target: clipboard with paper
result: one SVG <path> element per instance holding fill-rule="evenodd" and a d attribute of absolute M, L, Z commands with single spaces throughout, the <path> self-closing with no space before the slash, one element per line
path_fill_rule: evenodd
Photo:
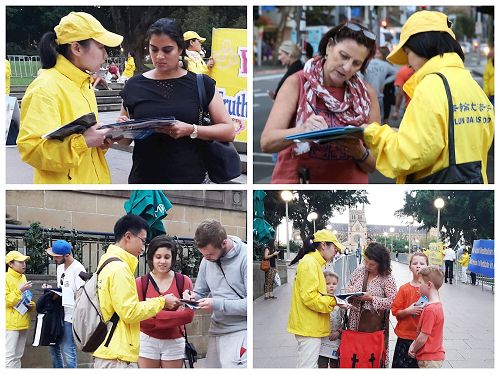
<path fill-rule="evenodd" d="M 284 137 L 287 140 L 291 140 L 295 142 L 308 142 L 325 143 L 341 139 L 350 138 L 361 138 L 364 130 L 363 128 L 354 126 L 348 126 L 344 127 L 336 127 L 314 131 L 300 133 Z"/>

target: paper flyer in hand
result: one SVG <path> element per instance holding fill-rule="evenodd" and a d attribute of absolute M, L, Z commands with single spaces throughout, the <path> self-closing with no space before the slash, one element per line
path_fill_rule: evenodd
<path fill-rule="evenodd" d="M 284 138 L 287 140 L 291 140 L 295 142 L 311 142 L 324 143 L 342 139 L 355 137 L 358 138 L 363 134 L 364 129 L 360 127 L 350 126 L 344 127 L 337 127 L 302 133 L 291 135 Z"/>
<path fill-rule="evenodd" d="M 98 129 L 112 129 L 108 132 L 107 137 L 113 139 L 120 138 L 141 139 L 145 138 L 153 133 L 155 129 L 175 124 L 176 121 L 174 117 L 159 117 L 157 118 L 148 118 L 108 124 L 103 125 Z M 82 134 L 89 128 L 97 123 L 96 117 L 94 113 L 88 113 L 61 127 L 56 130 L 42 136 L 43 139 L 56 139 L 62 141 L 67 137 L 74 134 Z"/>

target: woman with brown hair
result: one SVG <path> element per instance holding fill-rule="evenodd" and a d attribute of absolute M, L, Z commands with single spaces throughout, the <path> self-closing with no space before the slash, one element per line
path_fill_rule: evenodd
<path fill-rule="evenodd" d="M 284 138 L 299 133 L 337 127 L 361 126 L 365 120 L 380 118 L 377 93 L 358 76 L 358 72 L 364 72 L 369 61 L 373 57 L 376 46 L 376 35 L 359 24 L 347 22 L 333 28 L 324 35 L 319 44 L 319 55 L 307 62 L 303 70 L 289 77 L 280 89 L 261 137 L 261 147 L 264 152 L 272 153 L 279 152 L 278 159 L 272 177 L 272 183 L 297 183 L 307 173 L 306 180 L 312 183 L 368 183 L 368 173 L 375 170 L 375 160 L 361 140 L 353 138 L 344 139 L 324 144 L 308 143 L 295 143 Z"/>

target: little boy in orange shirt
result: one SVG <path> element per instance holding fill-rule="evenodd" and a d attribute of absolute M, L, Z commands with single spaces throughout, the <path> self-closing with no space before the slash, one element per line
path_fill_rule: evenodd
<path fill-rule="evenodd" d="M 445 352 L 443 346 L 444 313 L 438 290 L 443 285 L 444 273 L 438 266 L 428 266 L 419 270 L 420 293 L 428 298 L 429 302 L 425 306 L 421 314 L 420 320 L 417 327 L 417 336 L 414 342 L 410 346 L 408 353 L 410 357 L 416 358 L 419 368 L 442 368 L 445 357 Z"/>

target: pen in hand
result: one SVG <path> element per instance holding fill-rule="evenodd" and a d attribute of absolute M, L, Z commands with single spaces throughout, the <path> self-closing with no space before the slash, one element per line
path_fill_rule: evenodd
<path fill-rule="evenodd" d="M 310 107 L 314 113 L 315 115 L 319 115 L 319 112 L 318 111 L 307 98 L 306 100 L 307 102 Z"/>

